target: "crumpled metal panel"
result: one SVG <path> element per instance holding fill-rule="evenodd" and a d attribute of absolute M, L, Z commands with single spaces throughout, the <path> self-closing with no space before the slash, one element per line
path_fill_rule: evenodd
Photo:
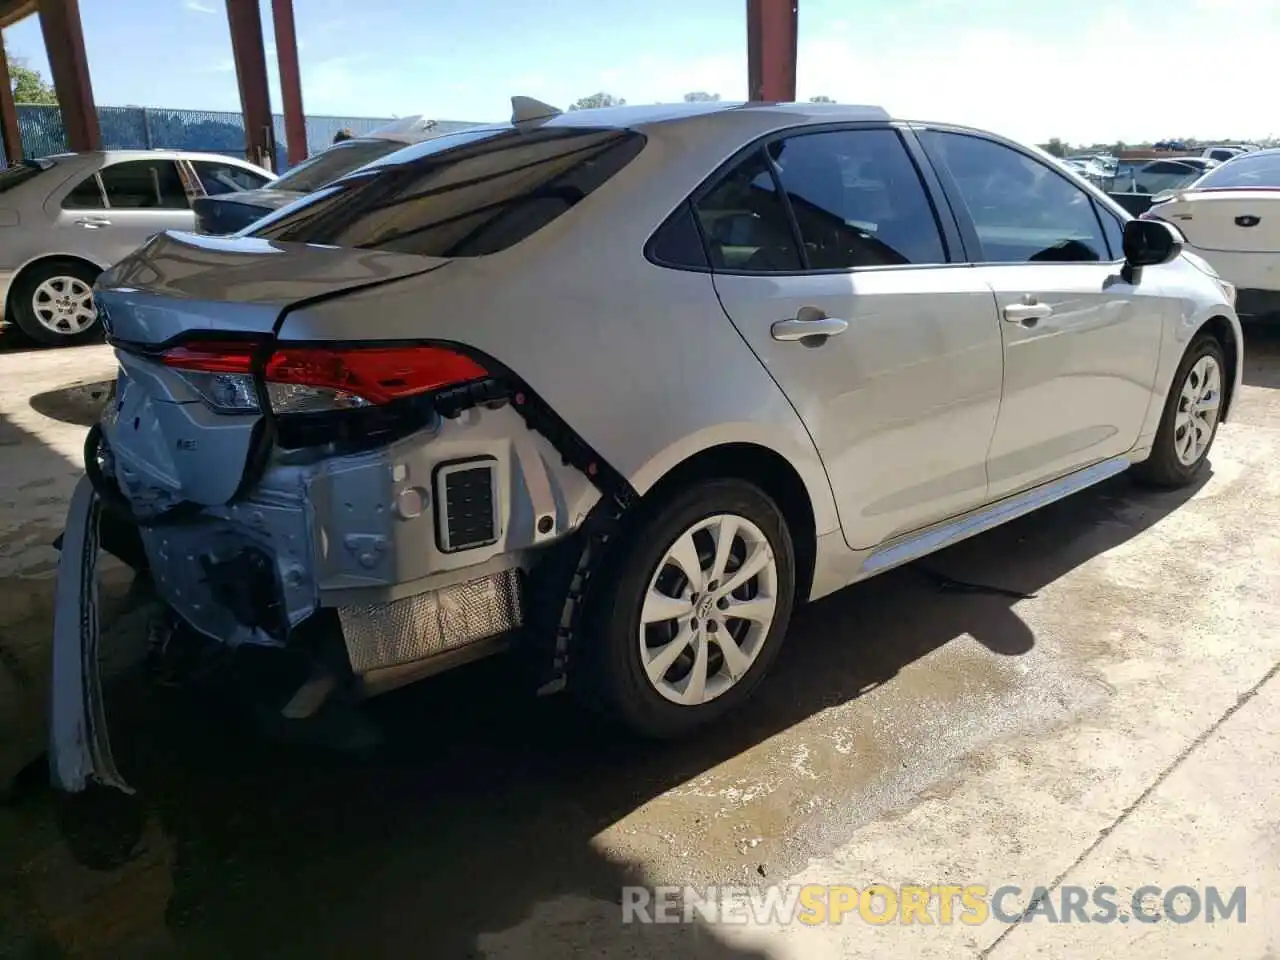
<path fill-rule="evenodd" d="M 383 604 L 338 607 L 338 611 L 352 670 L 357 674 L 419 660 L 467 645 L 521 626 L 523 621 L 521 572 L 514 568 L 503 572 Z"/>

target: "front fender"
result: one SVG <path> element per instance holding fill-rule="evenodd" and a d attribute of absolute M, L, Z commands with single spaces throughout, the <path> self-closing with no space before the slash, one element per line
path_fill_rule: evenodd
<path fill-rule="evenodd" d="M 1244 362 L 1244 336 L 1240 321 L 1233 306 L 1228 303 L 1217 281 L 1184 258 L 1180 258 L 1160 269 L 1159 281 L 1164 295 L 1172 305 L 1166 316 L 1151 402 L 1140 445 L 1148 445 L 1154 440 L 1177 369 L 1191 341 L 1204 329 L 1211 328 L 1226 342 L 1228 373 L 1224 399 L 1220 412 L 1220 421 L 1226 421 L 1242 386 Z"/>

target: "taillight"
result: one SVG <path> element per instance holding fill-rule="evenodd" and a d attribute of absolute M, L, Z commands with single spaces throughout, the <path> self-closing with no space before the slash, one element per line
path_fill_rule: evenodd
<path fill-rule="evenodd" d="M 490 372 L 470 357 L 444 346 L 420 345 L 399 347 L 283 346 L 270 353 L 263 370 L 269 402 L 274 413 L 313 413 L 390 404 L 395 400 L 417 396 L 488 376 Z M 166 351 L 161 358 L 165 365 L 183 372 L 183 376 L 214 409 L 229 412 L 257 411 L 259 406 L 253 379 L 255 343 L 209 341 L 184 344 Z"/>

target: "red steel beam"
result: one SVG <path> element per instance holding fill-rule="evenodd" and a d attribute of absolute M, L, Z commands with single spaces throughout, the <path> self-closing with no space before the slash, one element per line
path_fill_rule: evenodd
<path fill-rule="evenodd" d="M 3 135 L 5 157 L 10 165 L 18 163 L 23 159 L 23 152 L 16 108 L 12 92 L 12 85 L 6 57 L 0 56 L 0 131 Z"/>
<path fill-rule="evenodd" d="M 96 150 L 101 148 L 101 134 L 91 85 L 78 4 L 78 0 L 38 0 L 37 6 L 47 55 L 69 149 L 78 152 Z"/>
<path fill-rule="evenodd" d="M 246 134 L 246 158 L 252 162 L 273 170 L 274 136 L 261 20 L 258 0 L 225 0 Z"/>
<path fill-rule="evenodd" d="M 753 101 L 787 102 L 795 100 L 797 43 L 798 0 L 747 0 L 747 26 L 749 99 Z"/>
<path fill-rule="evenodd" d="M 300 70 L 292 0 L 272 0 L 274 31 L 278 60 L 286 138 L 288 163 L 292 166 L 306 159 L 308 151 L 300 81 Z"/>

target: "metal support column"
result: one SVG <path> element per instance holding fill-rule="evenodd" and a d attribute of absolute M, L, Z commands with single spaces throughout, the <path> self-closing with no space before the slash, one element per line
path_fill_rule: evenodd
<path fill-rule="evenodd" d="M 262 28 L 258 0 L 226 0 L 226 4 L 246 136 L 246 159 L 274 171 L 273 157 L 274 139 Z"/>
<path fill-rule="evenodd" d="M 307 157 L 307 145 L 304 113 L 301 93 L 299 60 L 292 0 L 272 0 L 272 8 L 275 40 L 277 52 L 289 166 L 299 163 Z"/>
<path fill-rule="evenodd" d="M 749 100 L 786 102 L 795 100 L 797 40 L 798 0 L 747 0 L 747 23 Z"/>
<path fill-rule="evenodd" d="M 38 0 L 38 11 L 47 55 L 69 149 L 77 152 L 101 149 L 101 134 L 90 79 L 84 43 L 78 0 Z"/>
<path fill-rule="evenodd" d="M 7 58 L 0 56 L 0 131 L 3 135 L 3 139 L 5 156 L 9 164 L 19 163 L 23 156 L 21 136 L 14 99 L 12 93 L 12 84 L 7 64 Z"/>

